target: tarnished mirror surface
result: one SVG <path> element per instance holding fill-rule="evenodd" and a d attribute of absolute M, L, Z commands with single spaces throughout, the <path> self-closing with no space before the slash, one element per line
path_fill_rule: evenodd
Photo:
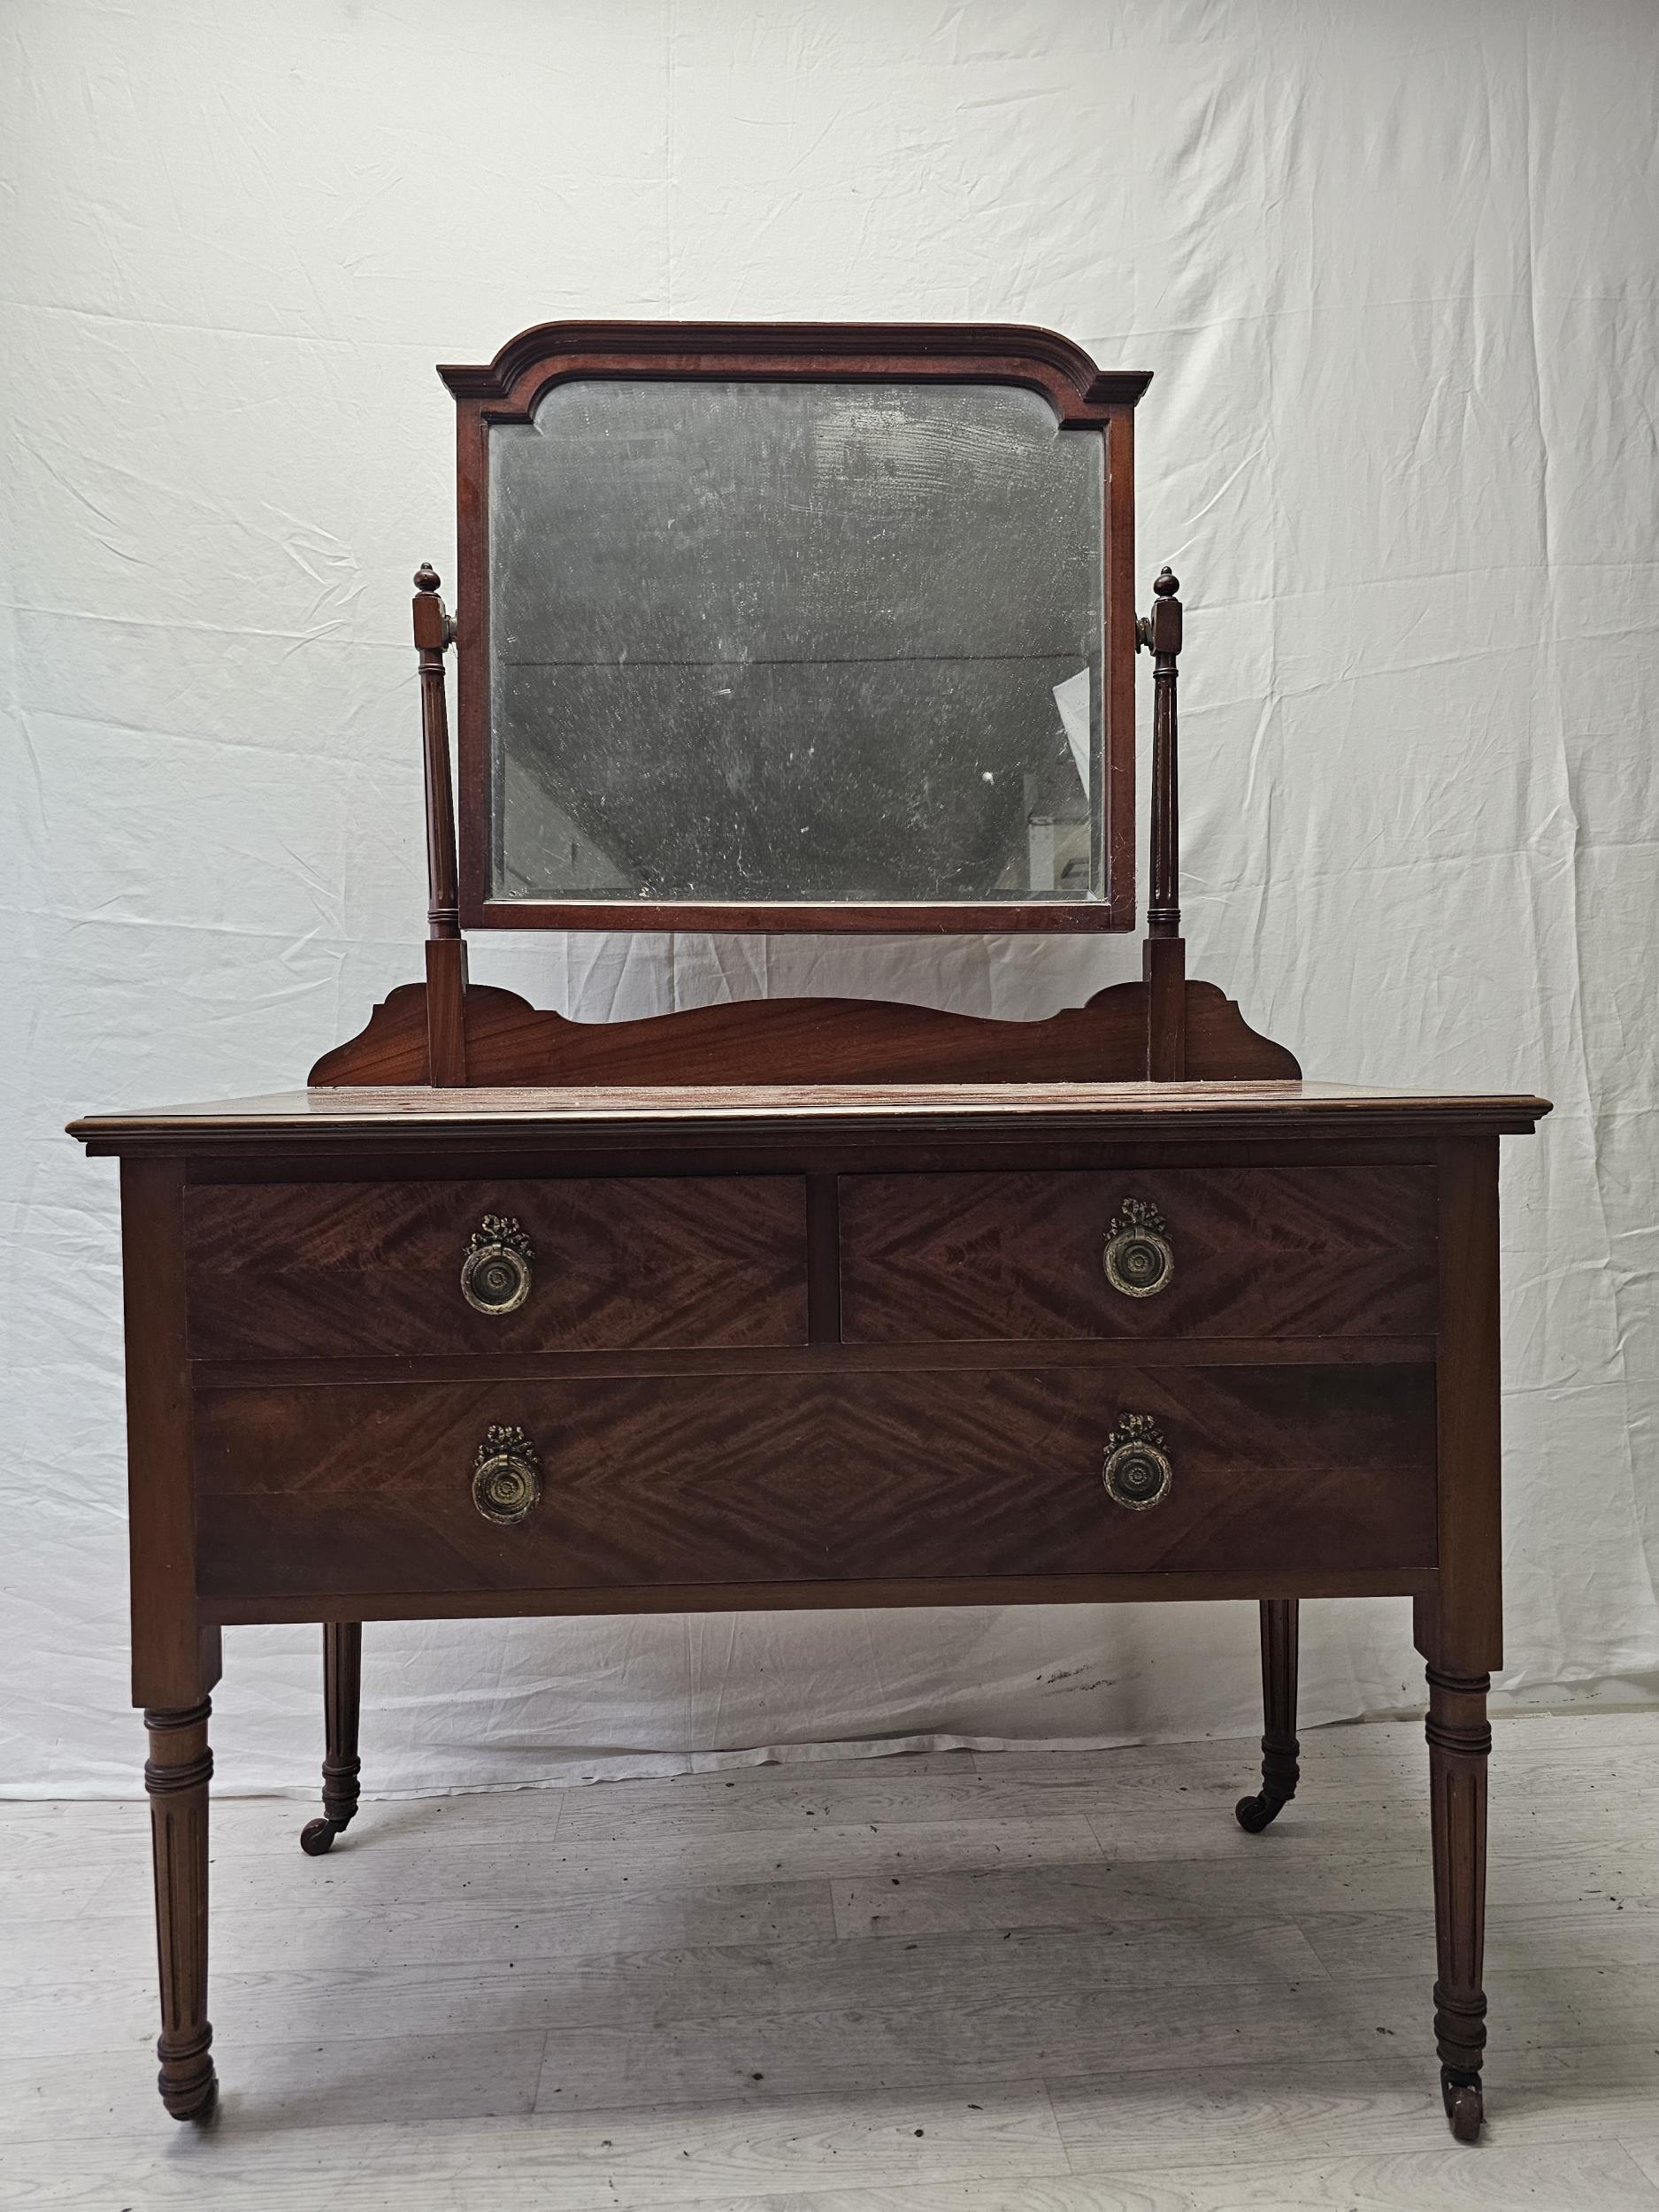
<path fill-rule="evenodd" d="M 1011 385 L 649 380 L 566 381 L 548 392 L 531 423 L 494 426 L 489 441 L 493 897 L 809 903 L 1102 900 L 1103 440 L 1061 427 L 1044 397 Z"/>

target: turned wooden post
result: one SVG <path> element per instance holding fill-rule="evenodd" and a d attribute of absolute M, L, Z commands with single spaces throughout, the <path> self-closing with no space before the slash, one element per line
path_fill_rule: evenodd
<path fill-rule="evenodd" d="M 1184 620 L 1178 580 L 1166 565 L 1154 583 L 1154 612 L 1137 623 L 1137 644 L 1153 652 L 1155 686 L 1148 933 L 1143 944 L 1143 972 L 1147 1002 L 1147 1078 L 1151 1080 L 1181 1080 L 1186 1073 L 1185 945 L 1180 933 L 1177 685 Z"/>
<path fill-rule="evenodd" d="M 1260 1793 L 1241 1798 L 1235 1809 L 1239 1823 L 1251 1833 L 1264 1830 L 1295 1793 L 1299 1778 L 1299 1742 L 1295 1732 L 1299 1652 L 1299 1603 L 1294 1599 L 1260 1601 L 1260 1628 L 1264 1731 L 1261 1742 L 1263 1786 Z"/>
<path fill-rule="evenodd" d="M 322 1855 L 354 1817 L 358 1806 L 360 1763 L 358 1754 L 362 1631 L 360 1623 L 326 1623 L 323 1627 L 326 1743 L 322 1773 L 322 1816 L 308 1823 L 301 1832 L 301 1847 L 308 1855 Z"/>
<path fill-rule="evenodd" d="M 442 580 L 429 564 L 423 564 L 414 576 L 413 632 L 418 652 L 421 700 L 429 903 L 426 967 L 429 1080 L 436 1087 L 460 1087 L 466 1083 L 465 1006 L 467 977 L 465 945 L 458 924 L 458 876 L 443 656 L 454 635 L 454 626 L 438 595 Z"/>
<path fill-rule="evenodd" d="M 212 2031 L 206 2016 L 208 1942 L 208 1805 L 212 1762 L 207 1734 L 211 1704 L 206 1701 L 180 1709 L 145 1708 L 150 1754 L 143 1774 L 150 1801 L 161 2004 L 158 2088 L 167 2112 L 180 2121 L 206 2117 L 217 2097 L 217 2078 L 211 2054 Z"/>
<path fill-rule="evenodd" d="M 1437 1942 L 1434 2024 L 1445 2108 L 1459 2139 L 1474 2140 L 1484 2117 L 1480 2071 L 1486 2035 L 1483 1977 L 1486 1836 L 1487 1771 L 1492 1740 L 1486 1708 L 1490 1677 L 1448 1675 L 1432 1664 L 1426 1670 L 1430 1701 L 1425 1730 L 1430 1758 L 1432 1837 Z"/>
<path fill-rule="evenodd" d="M 1437 1940 L 1434 2023 L 1445 2108 L 1455 2137 L 1471 2142 L 1479 2135 L 1484 2112 L 1480 2070 L 1487 2034 L 1483 1983 L 1487 1779 L 1492 1739 L 1486 1707 L 1492 1671 L 1502 1663 L 1497 1140 L 1485 1136 L 1442 1140 L 1437 1146 L 1440 1348 L 1437 1404 L 1439 1588 L 1414 1601 L 1414 1640 L 1425 1663 L 1432 1841 Z"/>

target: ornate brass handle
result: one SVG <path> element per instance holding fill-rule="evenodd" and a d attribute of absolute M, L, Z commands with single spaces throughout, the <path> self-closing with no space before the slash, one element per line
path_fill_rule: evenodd
<path fill-rule="evenodd" d="M 1163 1435 L 1148 1415 L 1131 1412 L 1121 1416 L 1106 1441 L 1103 1468 L 1104 1486 L 1114 1502 L 1129 1509 L 1141 1512 L 1160 1503 L 1169 1494 L 1174 1473 Z"/>
<path fill-rule="evenodd" d="M 470 1306 L 480 1313 L 499 1316 L 515 1311 L 526 1300 L 531 1287 L 534 1251 L 532 1242 L 514 1217 L 484 1216 L 480 1227 L 470 1238 L 460 1276 L 462 1294 Z"/>
<path fill-rule="evenodd" d="M 1152 1296 L 1166 1289 L 1174 1273 L 1174 1256 L 1164 1217 L 1149 1202 L 1132 1197 L 1125 1199 L 1110 1223 L 1103 1255 L 1103 1269 L 1112 1287 L 1126 1296 L 1140 1299 Z"/>
<path fill-rule="evenodd" d="M 472 1484 L 472 1501 L 480 1515 L 503 1526 L 522 1522 L 540 1500 L 541 1489 L 540 1457 L 531 1439 L 523 1429 L 515 1425 L 491 1425 L 476 1453 Z"/>

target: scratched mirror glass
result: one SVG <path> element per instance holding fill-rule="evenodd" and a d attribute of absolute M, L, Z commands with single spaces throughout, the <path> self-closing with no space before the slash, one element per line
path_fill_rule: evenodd
<path fill-rule="evenodd" d="M 1104 891 L 1101 829 L 1103 442 L 1096 432 L 1061 430 L 1043 397 L 1010 386 L 648 381 L 569 382 L 550 391 L 532 422 L 490 432 L 493 896 L 811 903 L 1100 900 Z"/>

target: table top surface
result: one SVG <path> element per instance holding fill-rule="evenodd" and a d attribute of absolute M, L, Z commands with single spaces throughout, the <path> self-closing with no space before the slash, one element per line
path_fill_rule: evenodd
<path fill-rule="evenodd" d="M 445 1089 L 420 1087 L 301 1089 L 257 1096 L 84 1116 L 69 1125 L 69 1133 L 96 1149 L 226 1137 L 317 1138 L 611 1129 L 635 1133 L 699 1128 L 748 1129 L 1007 1126 L 1129 1133 L 1151 1125 L 1317 1126 L 1332 1133 L 1361 1122 L 1432 1121 L 1446 1128 L 1525 1132 L 1551 1110 L 1549 1102 L 1532 1095 L 1416 1092 L 1299 1081 L 570 1087 L 550 1086 Z"/>

